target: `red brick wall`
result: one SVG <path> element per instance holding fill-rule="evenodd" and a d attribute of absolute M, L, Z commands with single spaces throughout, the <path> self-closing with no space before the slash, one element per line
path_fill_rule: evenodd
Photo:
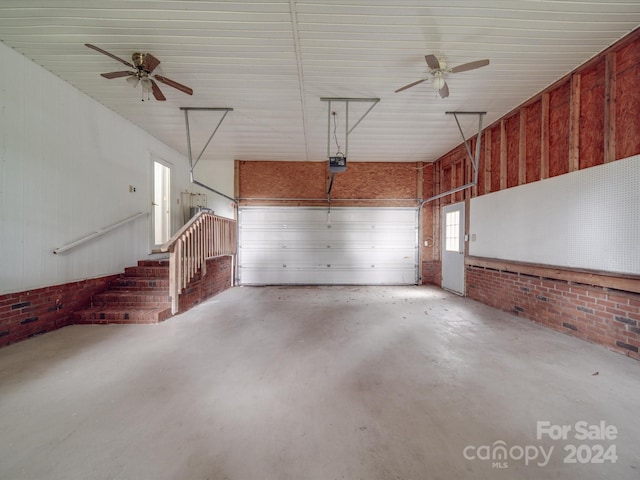
<path fill-rule="evenodd" d="M 2 347 L 73 324 L 70 314 L 90 306 L 92 296 L 107 289 L 110 283 L 120 276 L 120 274 L 103 277 L 0 296 L 0 347 Z M 231 257 L 219 257 L 207 260 L 207 275 L 201 277 L 199 273 L 180 297 L 178 311 L 183 312 L 206 299 L 231 287 Z"/>
<path fill-rule="evenodd" d="M 0 347 L 5 346 L 41 334 L 58 329 L 71 324 L 70 318 L 72 312 L 88 307 L 92 296 L 106 289 L 109 283 L 119 275 L 108 276 L 16 293 L 8 294 L 0 296 Z"/>
<path fill-rule="evenodd" d="M 640 359 L 640 295 L 605 288 L 550 279 L 474 266 L 468 266 L 466 270 L 467 293 L 468 297 L 494 307 L 534 321 L 552 328 L 607 347 L 636 359 Z"/>
<path fill-rule="evenodd" d="M 179 297 L 179 312 L 183 312 L 193 307 L 202 301 L 215 295 L 231 287 L 231 280 L 232 276 L 231 267 L 231 257 L 228 256 L 212 258 L 207 260 L 207 274 L 203 277 L 199 272 Z"/>

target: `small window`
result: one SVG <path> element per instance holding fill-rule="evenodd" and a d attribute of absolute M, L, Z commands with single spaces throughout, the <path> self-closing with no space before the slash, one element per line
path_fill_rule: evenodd
<path fill-rule="evenodd" d="M 458 211 L 454 211 L 446 213 L 445 222 L 445 247 L 446 251 L 452 251 L 459 252 L 460 238 L 459 234 L 460 230 L 460 212 Z"/>

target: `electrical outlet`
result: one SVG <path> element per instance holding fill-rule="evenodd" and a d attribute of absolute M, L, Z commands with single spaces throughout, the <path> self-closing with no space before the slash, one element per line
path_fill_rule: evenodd
<path fill-rule="evenodd" d="M 131 185 L 129 185 L 129 192 L 132 193 L 136 192 L 136 187 L 135 187 Z"/>

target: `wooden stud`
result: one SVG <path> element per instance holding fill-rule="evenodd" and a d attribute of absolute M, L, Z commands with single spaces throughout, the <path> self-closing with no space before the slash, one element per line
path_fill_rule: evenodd
<path fill-rule="evenodd" d="M 608 163 L 616 160 L 616 54 L 615 52 L 606 54 L 605 61 L 605 94 L 604 117 L 604 163 Z"/>
<path fill-rule="evenodd" d="M 506 120 L 502 119 L 500 123 L 500 190 L 503 190 L 507 188 L 507 141 L 506 124 Z"/>
<path fill-rule="evenodd" d="M 240 184 L 240 161 L 235 159 L 234 164 L 234 198 L 237 198 L 236 199 L 241 197 Z"/>
<path fill-rule="evenodd" d="M 518 169 L 518 185 L 526 184 L 526 110 L 522 108 L 519 114 L 519 136 Z"/>
<path fill-rule="evenodd" d="M 540 179 L 544 179 L 549 178 L 549 149 L 550 137 L 549 130 L 550 108 L 550 94 L 546 92 L 542 94 L 541 125 L 541 160 Z"/>
<path fill-rule="evenodd" d="M 484 193 L 486 194 L 491 192 L 491 158 L 492 154 L 491 141 L 491 130 L 486 130 L 485 135 L 484 152 L 485 150 L 484 159 Z"/>
<path fill-rule="evenodd" d="M 475 171 L 474 166 L 470 164 L 467 168 L 466 183 L 471 183 L 475 177 Z M 467 198 L 478 197 L 478 184 L 476 183 L 470 190 L 469 194 Z M 474 158 L 476 150 L 475 148 L 478 137 L 477 134 L 470 142 L 470 148 L 473 153 L 474 151 Z M 476 159 L 478 163 L 476 166 L 479 170 L 480 164 L 480 158 Z M 479 171 L 478 173 L 478 180 L 479 178 Z"/>
<path fill-rule="evenodd" d="M 569 172 L 571 172 L 579 170 L 579 155 L 580 151 L 579 146 L 580 122 L 580 93 L 581 75 L 576 73 L 571 77 L 570 92 L 569 137 Z"/>

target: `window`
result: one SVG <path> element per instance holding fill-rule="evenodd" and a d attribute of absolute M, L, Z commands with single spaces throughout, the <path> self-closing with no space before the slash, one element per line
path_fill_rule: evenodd
<path fill-rule="evenodd" d="M 460 230 L 460 212 L 458 211 L 454 211 L 446 213 L 445 222 L 445 250 L 458 252 L 460 244 L 460 238 L 459 234 Z"/>

